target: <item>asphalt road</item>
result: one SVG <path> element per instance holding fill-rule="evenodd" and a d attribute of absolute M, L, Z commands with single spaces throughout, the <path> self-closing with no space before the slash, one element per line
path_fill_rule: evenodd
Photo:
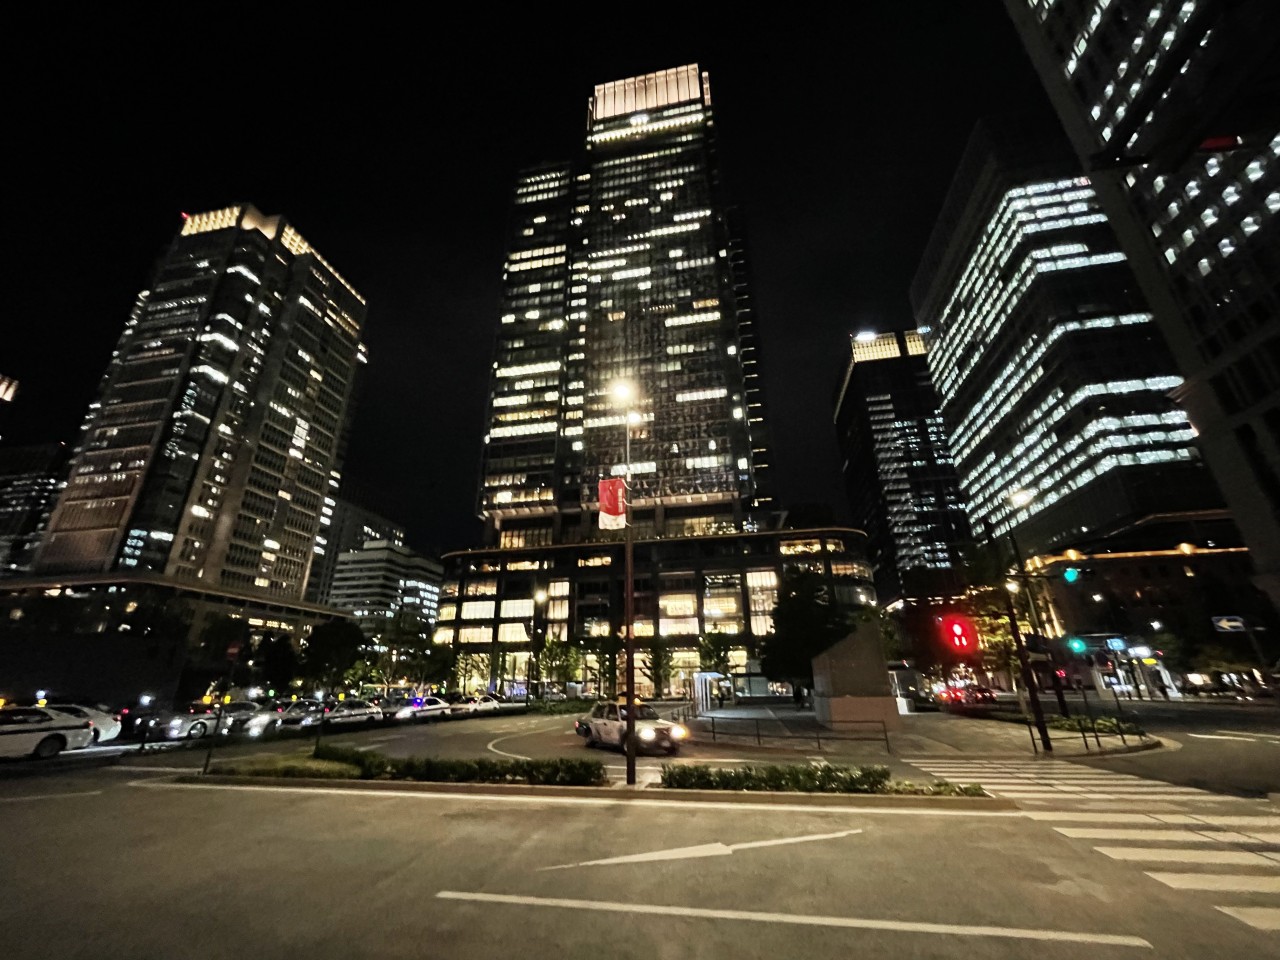
<path fill-rule="evenodd" d="M 317 960 L 394 956 L 625 958 L 929 957 L 938 958 L 1171 958 L 1262 957 L 1275 945 L 1272 885 L 1280 881 L 1280 860 L 1250 850 L 1280 850 L 1275 833 L 1245 834 L 1280 827 L 1275 807 L 1236 799 L 1235 818 L 1195 820 L 1209 851 L 1249 866 L 1162 865 L 1203 880 L 1212 892 L 1189 890 L 1143 873 L 1152 866 L 1077 835 L 1100 816 L 1064 811 L 915 811 L 767 806 L 614 799 L 491 797 L 183 786 L 127 765 L 5 780 L 0 787 L 5 842 L 0 845 L 0 957 L 30 959 L 305 957 Z M 1102 814 L 1107 824 L 1136 824 L 1135 833 L 1175 839 L 1190 829 L 1115 810 Z M 1176 842 L 1137 855 L 1166 861 L 1203 848 Z M 1233 870 L 1255 891 L 1242 893 L 1218 878 Z"/>

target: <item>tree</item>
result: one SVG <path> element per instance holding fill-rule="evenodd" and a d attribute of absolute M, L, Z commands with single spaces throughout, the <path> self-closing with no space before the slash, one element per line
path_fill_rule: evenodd
<path fill-rule="evenodd" d="M 773 612 L 774 632 L 763 639 L 761 646 L 761 664 L 763 672 L 771 679 L 790 681 L 793 685 L 813 687 L 812 659 L 848 635 L 854 626 L 853 617 L 838 608 L 833 602 L 823 577 L 809 570 L 794 570 L 786 573 L 780 586 L 778 600 Z"/>
<path fill-rule="evenodd" d="M 705 636 L 700 636 L 698 642 L 698 650 L 701 670 L 728 675 L 731 669 L 730 659 L 733 645 L 733 638 L 728 634 L 712 633 Z"/>
<path fill-rule="evenodd" d="M 585 642 L 586 649 L 596 657 L 599 676 L 600 692 L 612 698 L 617 692 L 618 658 L 624 647 L 622 639 L 616 635 L 611 633 L 606 635 L 588 638 Z"/>
<path fill-rule="evenodd" d="M 343 676 L 358 660 L 366 639 L 355 621 L 343 618 L 334 618 L 313 628 L 305 644 L 303 666 L 307 678 L 331 685 L 340 682 Z"/>
<path fill-rule="evenodd" d="M 300 671 L 299 659 L 291 638 L 284 634 L 274 634 L 263 637 L 258 646 L 254 660 L 260 668 L 263 680 L 267 687 L 279 691 L 287 690 L 298 676 Z"/>
<path fill-rule="evenodd" d="M 665 638 L 654 637 L 645 648 L 647 655 L 642 670 L 643 675 L 650 680 L 654 688 L 656 696 L 662 696 L 667 688 L 672 668 L 673 659 L 670 641 Z"/>
<path fill-rule="evenodd" d="M 566 683 L 576 675 L 581 666 L 582 657 L 579 649 L 563 638 L 552 636 L 547 639 L 540 658 L 540 667 L 543 677 L 553 682 Z"/>

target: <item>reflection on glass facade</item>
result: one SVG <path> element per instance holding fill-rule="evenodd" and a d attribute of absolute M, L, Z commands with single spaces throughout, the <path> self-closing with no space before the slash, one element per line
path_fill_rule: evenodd
<path fill-rule="evenodd" d="M 697 536 L 754 526 L 752 512 L 769 508 L 763 481 L 768 465 L 756 338 L 742 244 L 726 218 L 715 154 L 714 125 L 707 77 L 693 65 L 597 86 L 591 99 L 584 154 L 577 163 L 532 168 L 519 177 L 513 199 L 513 220 L 504 273 L 504 300 L 493 372 L 479 508 L 497 545 L 512 548 L 595 539 L 596 481 L 631 472 L 636 532 L 643 536 Z"/>
<path fill-rule="evenodd" d="M 266 217 L 250 205 L 188 216 L 161 261 L 149 289 L 139 294 L 84 423 L 69 473 L 35 564 L 37 574 L 135 572 L 289 600 L 300 600 L 321 528 L 322 506 L 337 488 L 338 447 L 357 363 L 364 359 L 359 334 L 366 311 L 364 299 L 281 217 Z"/>

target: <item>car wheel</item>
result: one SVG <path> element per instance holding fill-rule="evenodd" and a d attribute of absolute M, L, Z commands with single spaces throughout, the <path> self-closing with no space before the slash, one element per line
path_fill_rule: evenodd
<path fill-rule="evenodd" d="M 674 744 L 665 749 L 668 756 L 674 756 L 678 755 L 680 750 L 679 746 Z"/>
<path fill-rule="evenodd" d="M 100 737 L 100 732 L 96 727 L 92 732 L 91 743 L 95 745 L 99 743 Z"/>
<path fill-rule="evenodd" d="M 595 734 L 594 729 L 588 726 L 585 738 L 587 748 L 595 748 L 599 742 Z"/>
<path fill-rule="evenodd" d="M 53 735 L 45 737 L 38 743 L 33 751 L 32 756 L 38 759 L 49 759 L 55 756 L 65 748 L 66 744 L 65 739 L 59 736 Z"/>
<path fill-rule="evenodd" d="M 197 739 L 206 735 L 208 729 L 205 723 L 201 722 L 195 722 L 189 729 L 187 737 L 191 739 Z"/>

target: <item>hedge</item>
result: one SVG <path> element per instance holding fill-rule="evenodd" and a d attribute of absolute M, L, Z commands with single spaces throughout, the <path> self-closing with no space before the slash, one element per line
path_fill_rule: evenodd
<path fill-rule="evenodd" d="M 360 769 L 353 764 L 326 759 L 317 759 L 309 757 L 252 757 L 234 761 L 226 761 L 215 764 L 211 772 L 217 774 L 290 778 L 338 779 L 358 779 L 361 775 Z"/>
<path fill-rule="evenodd" d="M 1097 733 L 1104 735 L 1115 735 L 1121 732 L 1126 734 L 1139 735 L 1143 732 L 1138 724 L 1127 721 L 1121 722 L 1118 718 L 1110 716 L 1097 716 L 1091 720 L 1088 716 L 1077 715 L 1069 717 L 1051 714 L 1045 716 L 1046 727 L 1057 730 L 1091 733 L 1096 729 Z M 1034 722 L 1033 717 L 1019 713 L 993 714 L 994 719 L 1023 724 Z"/>
<path fill-rule="evenodd" d="M 585 699 L 569 699 L 564 701 L 550 700 L 531 700 L 528 705 L 528 713 L 555 715 L 584 714 L 591 710 L 597 701 Z"/>
<path fill-rule="evenodd" d="M 598 786 L 606 782 L 604 766 L 600 760 L 559 758 L 539 760 L 495 759 L 444 759 L 420 757 L 392 758 L 370 751 L 361 751 L 345 746 L 320 742 L 315 751 L 316 758 L 349 764 L 357 768 L 361 779 L 385 779 L 433 782 L 517 783 L 541 785 Z"/>
<path fill-rule="evenodd" d="M 939 781 L 927 784 L 891 780 L 889 770 L 886 766 L 846 767 L 827 765 L 747 765 L 731 768 L 715 768 L 699 765 L 663 765 L 661 783 L 664 788 L 686 789 L 882 794 L 945 795 L 984 796 L 981 786 L 969 785 L 961 786 Z"/>

